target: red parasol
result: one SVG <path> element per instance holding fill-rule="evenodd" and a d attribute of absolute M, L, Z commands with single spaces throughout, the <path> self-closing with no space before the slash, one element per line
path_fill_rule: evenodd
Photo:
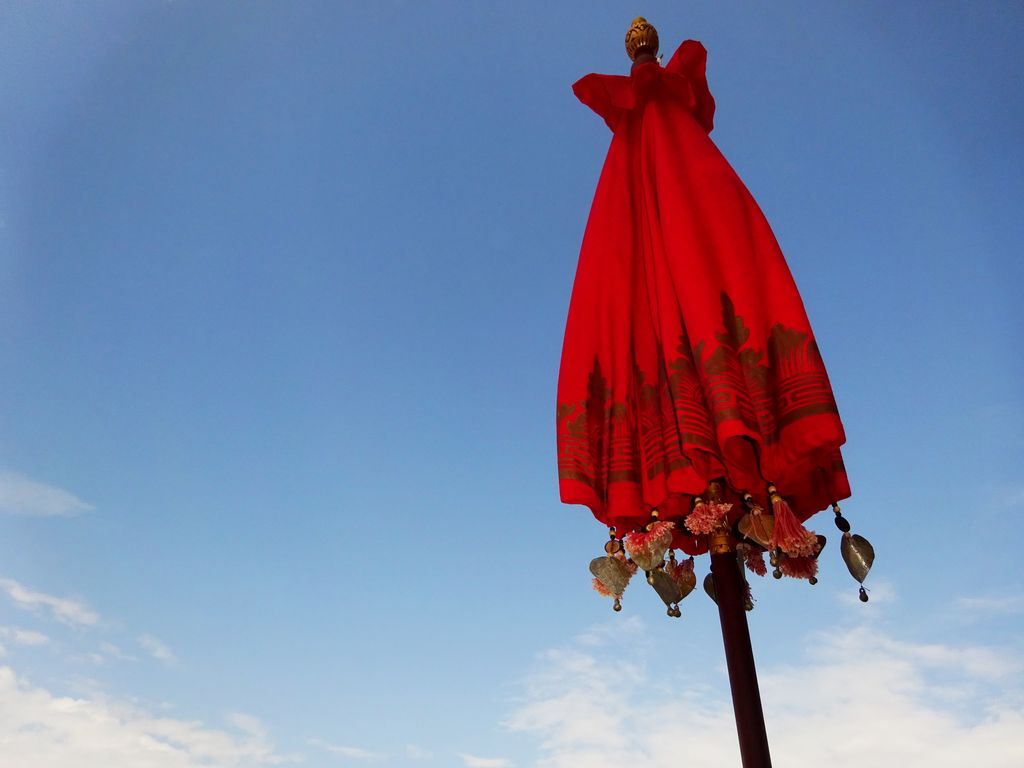
<path fill-rule="evenodd" d="M 678 564 L 673 549 L 695 556 L 711 550 L 735 562 L 735 548 L 753 570 L 764 573 L 763 554 L 769 552 L 776 574 L 814 580 L 823 540 L 801 524 L 832 503 L 848 564 L 859 557 L 861 582 L 873 556 L 866 541 L 851 534 L 835 503 L 851 495 L 839 448 L 846 440 L 825 367 L 800 297 L 771 228 L 748 190 L 711 140 L 715 103 L 706 83 L 706 49 L 693 39 L 683 43 L 663 68 L 657 59 L 657 32 L 640 17 L 627 34 L 627 50 L 635 61 L 630 76 L 589 74 L 573 85 L 576 96 L 605 120 L 613 135 L 585 232 L 569 310 L 558 385 L 557 432 L 561 501 L 586 505 L 611 532 L 605 555 L 592 563 L 596 589 L 618 601 L 633 571 L 641 567 L 674 616 L 695 581 L 691 563 Z M 724 579 L 743 589 L 739 568 L 714 565 L 715 583 L 707 585 L 722 607 Z M 741 604 L 742 633 L 749 639 Z"/>

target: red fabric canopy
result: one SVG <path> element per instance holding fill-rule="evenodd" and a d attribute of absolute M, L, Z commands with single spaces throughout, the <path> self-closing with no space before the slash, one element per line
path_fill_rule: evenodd
<path fill-rule="evenodd" d="M 577 97 L 605 120 L 614 134 L 593 202 L 583 242 L 569 310 L 558 385 L 557 412 L 558 467 L 562 502 L 588 505 L 599 520 L 624 534 L 646 523 L 655 508 L 664 520 L 681 520 L 712 479 L 725 477 L 733 501 L 744 491 L 767 506 L 766 484 L 773 482 L 801 521 L 847 495 L 849 488 L 839 448 L 846 440 L 824 366 L 796 287 L 772 231 L 753 198 L 708 135 L 713 126 L 714 103 L 705 76 L 706 51 L 699 41 L 684 41 L 665 68 L 654 62 L 635 65 L 631 77 L 589 74 L 573 85 Z M 702 541 L 679 535 L 675 544 L 694 553 L 703 550 Z M 744 505 L 733 504 L 733 520 Z"/>

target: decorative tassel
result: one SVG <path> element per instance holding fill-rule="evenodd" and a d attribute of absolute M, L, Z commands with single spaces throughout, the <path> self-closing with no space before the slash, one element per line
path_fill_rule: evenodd
<path fill-rule="evenodd" d="M 687 518 L 684 522 L 685 527 L 689 530 L 693 532 L 693 530 L 690 526 L 690 518 L 699 518 L 705 515 L 706 513 L 705 503 L 702 497 L 696 496 L 694 499 L 693 506 Z"/>
<path fill-rule="evenodd" d="M 816 559 L 812 557 L 787 557 L 780 560 L 779 567 L 783 575 L 793 578 L 802 579 L 806 579 L 815 584 L 817 580 L 816 577 L 818 570 L 818 563 Z"/>
<path fill-rule="evenodd" d="M 666 571 L 687 595 L 692 590 L 696 583 L 694 571 L 694 559 L 692 556 L 679 562 L 672 558 L 666 566 Z"/>
<path fill-rule="evenodd" d="M 671 543 L 674 523 L 666 521 L 655 521 L 647 526 L 646 530 L 630 533 L 624 539 L 626 550 L 634 562 L 641 568 L 646 571 L 652 570 L 663 562 L 664 556 Z"/>
<path fill-rule="evenodd" d="M 768 490 L 772 503 L 774 522 L 770 545 L 792 557 L 813 557 L 817 549 L 817 535 L 806 529 L 798 520 L 787 503 L 779 494 L 774 485 L 769 485 Z"/>
<path fill-rule="evenodd" d="M 744 544 L 740 544 L 737 548 L 743 556 L 745 565 L 747 569 L 760 576 L 765 576 L 767 572 L 766 565 L 764 561 L 764 552 L 756 547 Z"/>
<path fill-rule="evenodd" d="M 603 583 L 596 577 L 592 577 L 592 587 L 597 593 L 603 597 L 617 597 L 621 598 L 621 594 L 617 596 L 607 589 Z"/>
<path fill-rule="evenodd" d="M 733 504 L 722 503 L 711 501 L 706 503 L 698 496 L 693 509 L 685 520 L 685 525 L 693 534 L 710 534 L 723 522 L 727 519 L 727 515 Z"/>

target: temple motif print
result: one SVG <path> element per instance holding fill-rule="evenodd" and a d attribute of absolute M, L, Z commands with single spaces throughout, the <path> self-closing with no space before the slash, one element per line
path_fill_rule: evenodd
<path fill-rule="evenodd" d="M 719 455 L 716 425 L 736 419 L 767 446 L 778 442 L 783 429 L 804 416 L 838 413 L 817 344 L 809 333 L 775 325 L 760 347 L 749 346 L 750 332 L 726 293 L 721 294 L 722 329 L 715 334 L 713 351 L 704 339 L 692 348 L 685 335 L 680 338 L 675 357 L 667 361 L 659 357 L 657 371 L 643 371 L 634 363 L 633 382 L 625 393 L 613 393 L 596 357 L 589 375 L 586 400 L 557 404 L 559 478 L 581 481 L 602 494 L 609 483 L 620 481 L 638 482 L 690 466 L 685 447 L 690 446 Z"/>

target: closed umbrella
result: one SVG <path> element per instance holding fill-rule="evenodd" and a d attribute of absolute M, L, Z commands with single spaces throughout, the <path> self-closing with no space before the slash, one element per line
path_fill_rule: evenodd
<path fill-rule="evenodd" d="M 775 575 L 816 580 L 817 558 L 825 541 L 805 524 L 812 515 L 831 506 L 843 536 L 842 554 L 861 582 L 874 557 L 867 541 L 851 534 L 837 504 L 851 493 L 840 450 L 845 436 L 825 366 L 799 294 L 772 230 L 751 194 L 711 139 L 716 105 L 706 80 L 706 51 L 698 41 L 685 40 L 663 67 L 657 58 L 658 32 L 640 17 L 627 32 L 626 49 L 634 62 L 629 76 L 589 74 L 573 85 L 575 95 L 605 121 L 613 135 L 587 222 L 569 308 L 557 390 L 557 461 L 562 502 L 585 505 L 609 531 L 604 555 L 591 564 L 596 589 L 614 599 L 616 610 L 632 574 L 641 570 L 666 603 L 669 616 L 680 616 L 679 603 L 695 585 L 692 557 L 711 552 L 713 580 L 705 586 L 719 604 L 745 766 L 770 766 L 744 608 L 751 604 L 741 565 L 764 574 L 766 554 Z"/>

